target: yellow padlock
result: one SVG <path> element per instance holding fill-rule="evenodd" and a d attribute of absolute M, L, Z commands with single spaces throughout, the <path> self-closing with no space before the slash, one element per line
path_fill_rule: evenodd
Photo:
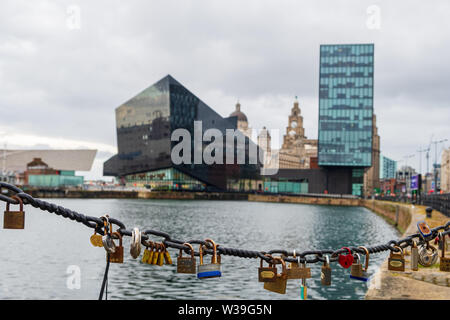
<path fill-rule="evenodd" d="M 165 264 L 170 265 L 172 264 L 172 260 L 169 252 L 167 249 L 167 248 L 164 247 L 164 256 Z"/>
<path fill-rule="evenodd" d="M 158 262 L 158 258 L 160 253 L 159 250 L 160 250 L 160 246 L 157 242 L 155 245 L 155 251 L 154 251 L 151 264 L 156 265 Z"/>

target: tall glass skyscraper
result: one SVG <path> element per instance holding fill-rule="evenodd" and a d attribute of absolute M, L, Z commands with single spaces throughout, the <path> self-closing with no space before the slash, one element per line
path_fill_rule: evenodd
<path fill-rule="evenodd" d="M 352 194 L 359 194 L 362 183 L 363 169 L 372 166 L 373 86 L 374 62 L 374 44 L 349 44 L 347 45 L 320 45 L 319 112 L 318 157 L 319 166 L 326 167 L 343 167 L 351 168 L 351 177 L 352 183 L 351 190 Z"/>

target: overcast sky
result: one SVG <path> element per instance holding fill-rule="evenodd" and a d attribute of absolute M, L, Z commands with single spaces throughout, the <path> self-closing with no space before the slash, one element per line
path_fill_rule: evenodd
<path fill-rule="evenodd" d="M 207 104 L 223 116 L 230 115 L 238 98 L 252 128 L 278 129 L 284 132 L 295 95 L 299 97 L 307 138 L 317 138 L 319 44 L 375 43 L 375 87 L 374 109 L 381 138 L 381 153 L 405 164 L 405 156 L 414 155 L 406 161 L 419 170 L 419 148 L 428 148 L 431 140 L 450 139 L 450 62 L 450 1 L 369 1 L 317 0 L 313 1 L 257 0 L 97 1 L 40 1 L 2 0 L 0 8 L 0 149 L 6 142 L 8 148 L 95 148 L 99 150 L 92 171 L 84 174 L 89 179 L 102 177 L 102 163 L 116 152 L 115 108 L 169 73 Z M 449 141 L 437 145 L 439 159 L 442 148 L 450 146 Z M 430 154 L 430 169 L 435 157 L 434 144 Z M 426 156 L 422 153 L 422 172 L 426 169 Z"/>

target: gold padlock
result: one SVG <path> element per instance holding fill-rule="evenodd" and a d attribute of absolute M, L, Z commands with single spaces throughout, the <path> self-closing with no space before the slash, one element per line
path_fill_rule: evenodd
<path fill-rule="evenodd" d="M 405 271 L 405 261 L 403 253 L 403 251 L 400 247 L 396 246 L 394 246 L 394 248 L 398 248 L 400 251 L 400 253 L 395 253 L 391 250 L 390 255 L 388 261 L 388 270 L 395 271 Z"/>
<path fill-rule="evenodd" d="M 281 263 L 282 265 L 282 272 L 281 274 L 277 274 L 276 280 L 272 282 L 265 282 L 264 285 L 264 289 L 281 294 L 285 294 L 286 292 L 287 280 L 287 271 L 285 261 L 281 257 L 277 257 L 273 258 L 273 260 L 274 265 L 277 261 Z"/>
<path fill-rule="evenodd" d="M 154 253 L 155 246 L 154 242 L 150 241 L 149 240 L 149 245 L 151 249 L 150 251 L 149 249 L 149 254 L 148 258 L 146 262 L 148 264 L 152 264 Z"/>
<path fill-rule="evenodd" d="M 182 255 L 184 250 L 180 249 L 179 255 L 177 259 L 177 272 L 179 273 L 192 274 L 196 274 L 196 261 L 194 253 L 194 249 L 192 245 L 188 243 L 184 243 L 183 245 L 185 245 L 189 247 L 191 251 L 191 256 L 189 257 L 183 257 Z"/>
<path fill-rule="evenodd" d="M 440 240 L 442 244 L 441 256 L 440 259 L 440 267 L 439 265 L 440 271 L 449 272 L 450 272 L 450 257 L 445 257 L 446 246 L 446 242 L 445 235 L 441 234 L 441 238 Z"/>
<path fill-rule="evenodd" d="M 164 247 L 164 260 L 166 265 L 170 265 L 172 264 L 172 260 L 169 252 L 165 246 Z"/>
<path fill-rule="evenodd" d="M 160 245 L 159 243 L 155 243 L 153 256 L 152 259 L 151 264 L 153 265 L 157 265 L 159 260 L 158 260 L 160 253 Z"/>
<path fill-rule="evenodd" d="M 94 229 L 94 234 L 90 237 L 90 241 L 93 246 L 98 247 L 103 247 L 102 236 L 102 235 L 96 233 L 96 229 Z"/>
<path fill-rule="evenodd" d="M 311 273 L 310 268 L 304 266 L 300 267 L 300 255 L 298 258 L 298 262 L 294 262 L 290 263 L 287 269 L 287 279 L 304 279 L 311 278 Z M 295 253 L 294 256 L 295 258 Z"/>
<path fill-rule="evenodd" d="M 109 253 L 109 259 L 111 263 L 123 263 L 123 254 L 122 235 L 118 232 L 112 232 L 111 236 L 114 236 L 118 238 L 119 240 L 119 246 L 116 246 L 115 250 L 113 253 Z"/>
<path fill-rule="evenodd" d="M 276 281 L 277 277 L 277 269 L 274 265 L 270 263 L 268 267 L 263 267 L 263 263 L 264 259 L 261 258 L 260 265 L 258 269 L 258 281 L 261 282 L 272 282 Z M 265 254 L 265 256 L 272 258 L 270 254 Z"/>
<path fill-rule="evenodd" d="M 162 242 L 160 245 L 160 252 L 158 257 L 157 264 L 158 266 L 162 266 L 164 263 L 164 253 L 166 249 L 165 250 L 165 246 Z"/>
<path fill-rule="evenodd" d="M 4 211 L 4 219 L 3 228 L 6 229 L 24 229 L 25 219 L 25 213 L 23 210 L 23 203 L 22 199 L 16 196 L 12 196 L 10 197 L 18 201 L 20 207 L 19 211 L 10 211 L 10 203 L 6 203 L 6 211 Z"/>
<path fill-rule="evenodd" d="M 149 251 L 147 246 L 144 250 L 143 255 L 141 261 L 143 263 L 147 263 L 148 260 L 150 255 L 150 249 Z"/>

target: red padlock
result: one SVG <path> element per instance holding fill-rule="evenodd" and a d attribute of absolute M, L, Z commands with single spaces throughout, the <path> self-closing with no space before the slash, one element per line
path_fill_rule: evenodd
<path fill-rule="evenodd" d="M 346 269 L 350 267 L 353 264 L 354 258 L 350 249 L 351 248 L 345 247 L 341 248 L 343 249 L 347 249 L 348 251 L 349 252 L 345 255 L 340 254 L 338 260 L 339 264 L 344 268 Z"/>

